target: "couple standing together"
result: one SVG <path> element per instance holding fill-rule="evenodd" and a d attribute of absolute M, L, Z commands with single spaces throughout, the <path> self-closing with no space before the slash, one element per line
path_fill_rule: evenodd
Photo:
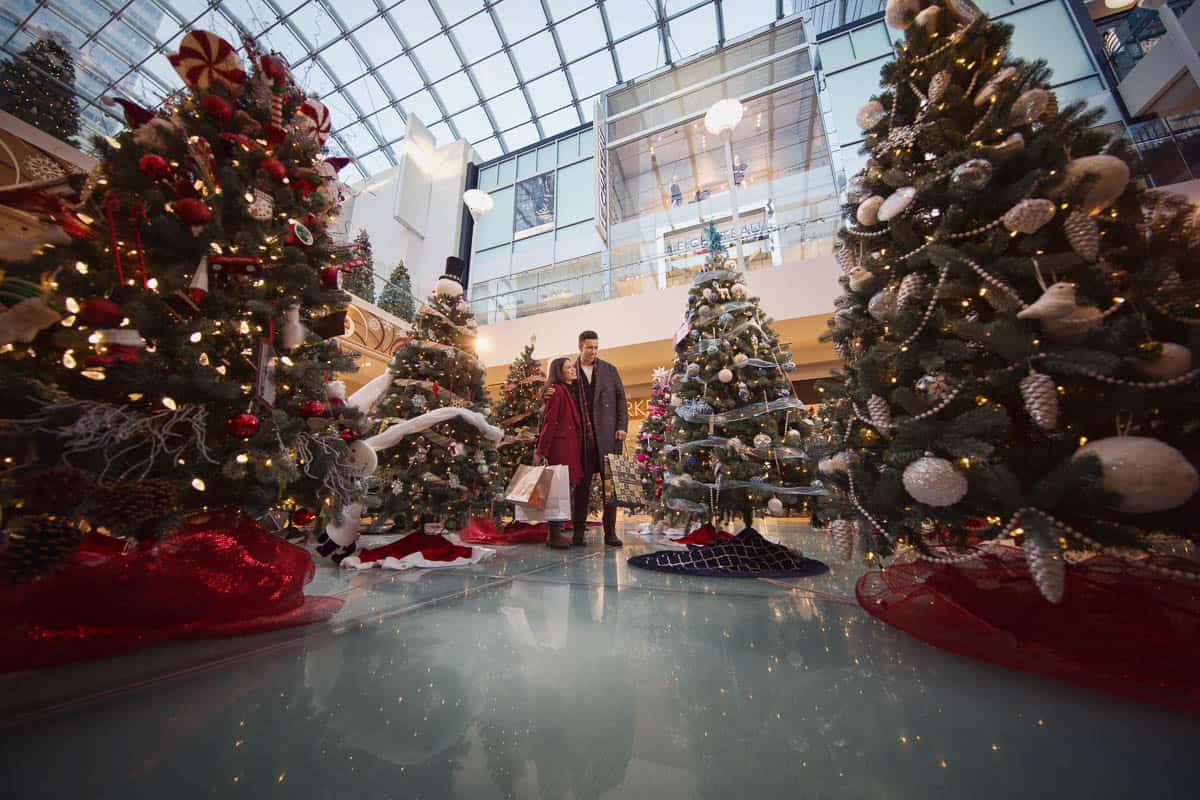
<path fill-rule="evenodd" d="M 567 465 L 572 497 L 573 540 L 562 532 L 563 522 L 550 522 L 547 545 L 556 548 L 584 545 L 591 483 L 597 474 L 603 475 L 606 455 L 622 453 L 628 426 L 628 416 L 624 386 L 614 365 L 598 359 L 599 344 L 597 332 L 586 330 L 579 335 L 579 358 L 560 357 L 551 362 L 542 395 L 544 414 L 535 454 L 539 464 Z M 616 534 L 616 503 L 606 486 L 603 498 L 603 527 L 606 546 L 619 547 L 623 544 Z"/>

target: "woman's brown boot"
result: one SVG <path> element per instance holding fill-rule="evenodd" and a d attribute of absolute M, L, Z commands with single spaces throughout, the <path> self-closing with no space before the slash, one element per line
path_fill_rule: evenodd
<path fill-rule="evenodd" d="M 549 547 L 557 549 L 566 549 L 570 547 L 571 543 L 567 536 L 562 533 L 562 523 L 551 522 L 548 526 L 549 532 L 546 544 Z"/>

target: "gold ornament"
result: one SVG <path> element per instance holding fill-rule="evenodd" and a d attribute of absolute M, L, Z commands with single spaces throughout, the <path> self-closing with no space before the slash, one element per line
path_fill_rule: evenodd
<path fill-rule="evenodd" d="M 1089 261 L 1094 261 L 1098 258 L 1099 244 L 1099 227 L 1095 219 L 1084 211 L 1076 209 L 1069 213 L 1064 223 L 1064 232 L 1072 249 L 1081 257 Z"/>
<path fill-rule="evenodd" d="M 903 278 L 900 285 L 896 299 L 897 307 L 902 308 L 925 288 L 925 280 L 919 273 L 910 273 Z"/>
<path fill-rule="evenodd" d="M 1034 233 L 1048 223 L 1054 216 L 1056 207 L 1052 201 L 1044 199 L 1031 199 L 1022 200 L 1003 215 L 1002 222 L 1009 231 L 1030 234 Z"/>
<path fill-rule="evenodd" d="M 1053 432 L 1057 427 L 1059 404 L 1055 382 L 1050 376 L 1030 370 L 1029 374 L 1019 382 L 1019 387 L 1026 411 L 1038 428 L 1045 432 Z"/>
<path fill-rule="evenodd" d="M 858 522 L 851 520 L 839 519 L 832 522 L 828 529 L 833 541 L 835 553 L 841 561 L 848 561 L 852 558 L 855 542 L 858 532 Z"/>
<path fill-rule="evenodd" d="M 868 411 L 872 425 L 881 430 L 887 430 L 891 428 L 892 424 L 892 418 L 888 402 L 883 398 L 878 395 L 872 395 L 868 401 Z"/>
<path fill-rule="evenodd" d="M 1023 551 L 1029 566 L 1031 576 L 1038 589 L 1049 602 L 1057 604 L 1061 601 L 1065 587 L 1065 565 L 1061 550 L 1052 543 L 1043 544 L 1041 537 L 1028 532 L 1024 537 Z"/>

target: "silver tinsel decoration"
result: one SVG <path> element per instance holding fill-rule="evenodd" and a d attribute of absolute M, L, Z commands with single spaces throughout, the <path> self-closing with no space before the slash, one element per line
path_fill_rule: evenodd
<path fill-rule="evenodd" d="M 1031 370 L 1027 376 L 1020 381 L 1019 388 L 1027 412 L 1038 428 L 1046 432 L 1053 432 L 1057 426 L 1059 406 L 1055 381 L 1047 375 Z"/>
<path fill-rule="evenodd" d="M 871 422 L 876 428 L 883 430 L 887 430 L 891 428 L 892 420 L 890 409 L 887 401 L 878 395 L 872 395 L 868 401 L 868 410 Z"/>
<path fill-rule="evenodd" d="M 1098 258 L 1099 244 L 1099 227 L 1095 219 L 1084 211 L 1078 209 L 1070 212 L 1064 223 L 1064 232 L 1072 249 L 1081 257 L 1089 261 L 1094 261 Z"/>
<path fill-rule="evenodd" d="M 925 285 L 924 277 L 917 273 L 910 273 L 903 278 L 900 285 L 897 296 L 897 307 L 902 309 L 906 304 L 924 289 Z"/>
<path fill-rule="evenodd" d="M 1029 567 L 1031 576 L 1039 590 L 1048 601 L 1054 604 L 1061 602 L 1065 588 L 1065 564 L 1060 549 L 1052 545 L 1044 546 L 1037 535 L 1026 533 L 1023 548 Z"/>
<path fill-rule="evenodd" d="M 832 522 L 828 529 L 833 541 L 835 553 L 841 561 L 849 561 L 852 557 L 859 526 L 855 520 L 839 519 Z"/>

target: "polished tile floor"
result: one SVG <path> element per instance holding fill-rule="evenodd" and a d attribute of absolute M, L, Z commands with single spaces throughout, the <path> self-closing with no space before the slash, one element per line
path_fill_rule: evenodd
<path fill-rule="evenodd" d="M 830 574 L 791 581 L 691 579 L 631 569 L 624 559 L 649 547 L 630 535 L 621 553 L 592 546 L 561 553 L 534 544 L 504 549 L 493 560 L 453 573 L 347 573 L 322 564 L 311 591 L 344 596 L 346 606 L 329 625 L 232 640 L 184 643 L 28 676 L 0 677 L 0 770 L 4 797 L 19 798 L 393 798 L 949 798 L 1195 798 L 1194 760 L 1200 720 L 941 653 L 871 619 L 852 600 L 860 567 L 837 563 L 819 538 L 798 522 L 768 522 L 763 532 L 830 563 Z"/>

